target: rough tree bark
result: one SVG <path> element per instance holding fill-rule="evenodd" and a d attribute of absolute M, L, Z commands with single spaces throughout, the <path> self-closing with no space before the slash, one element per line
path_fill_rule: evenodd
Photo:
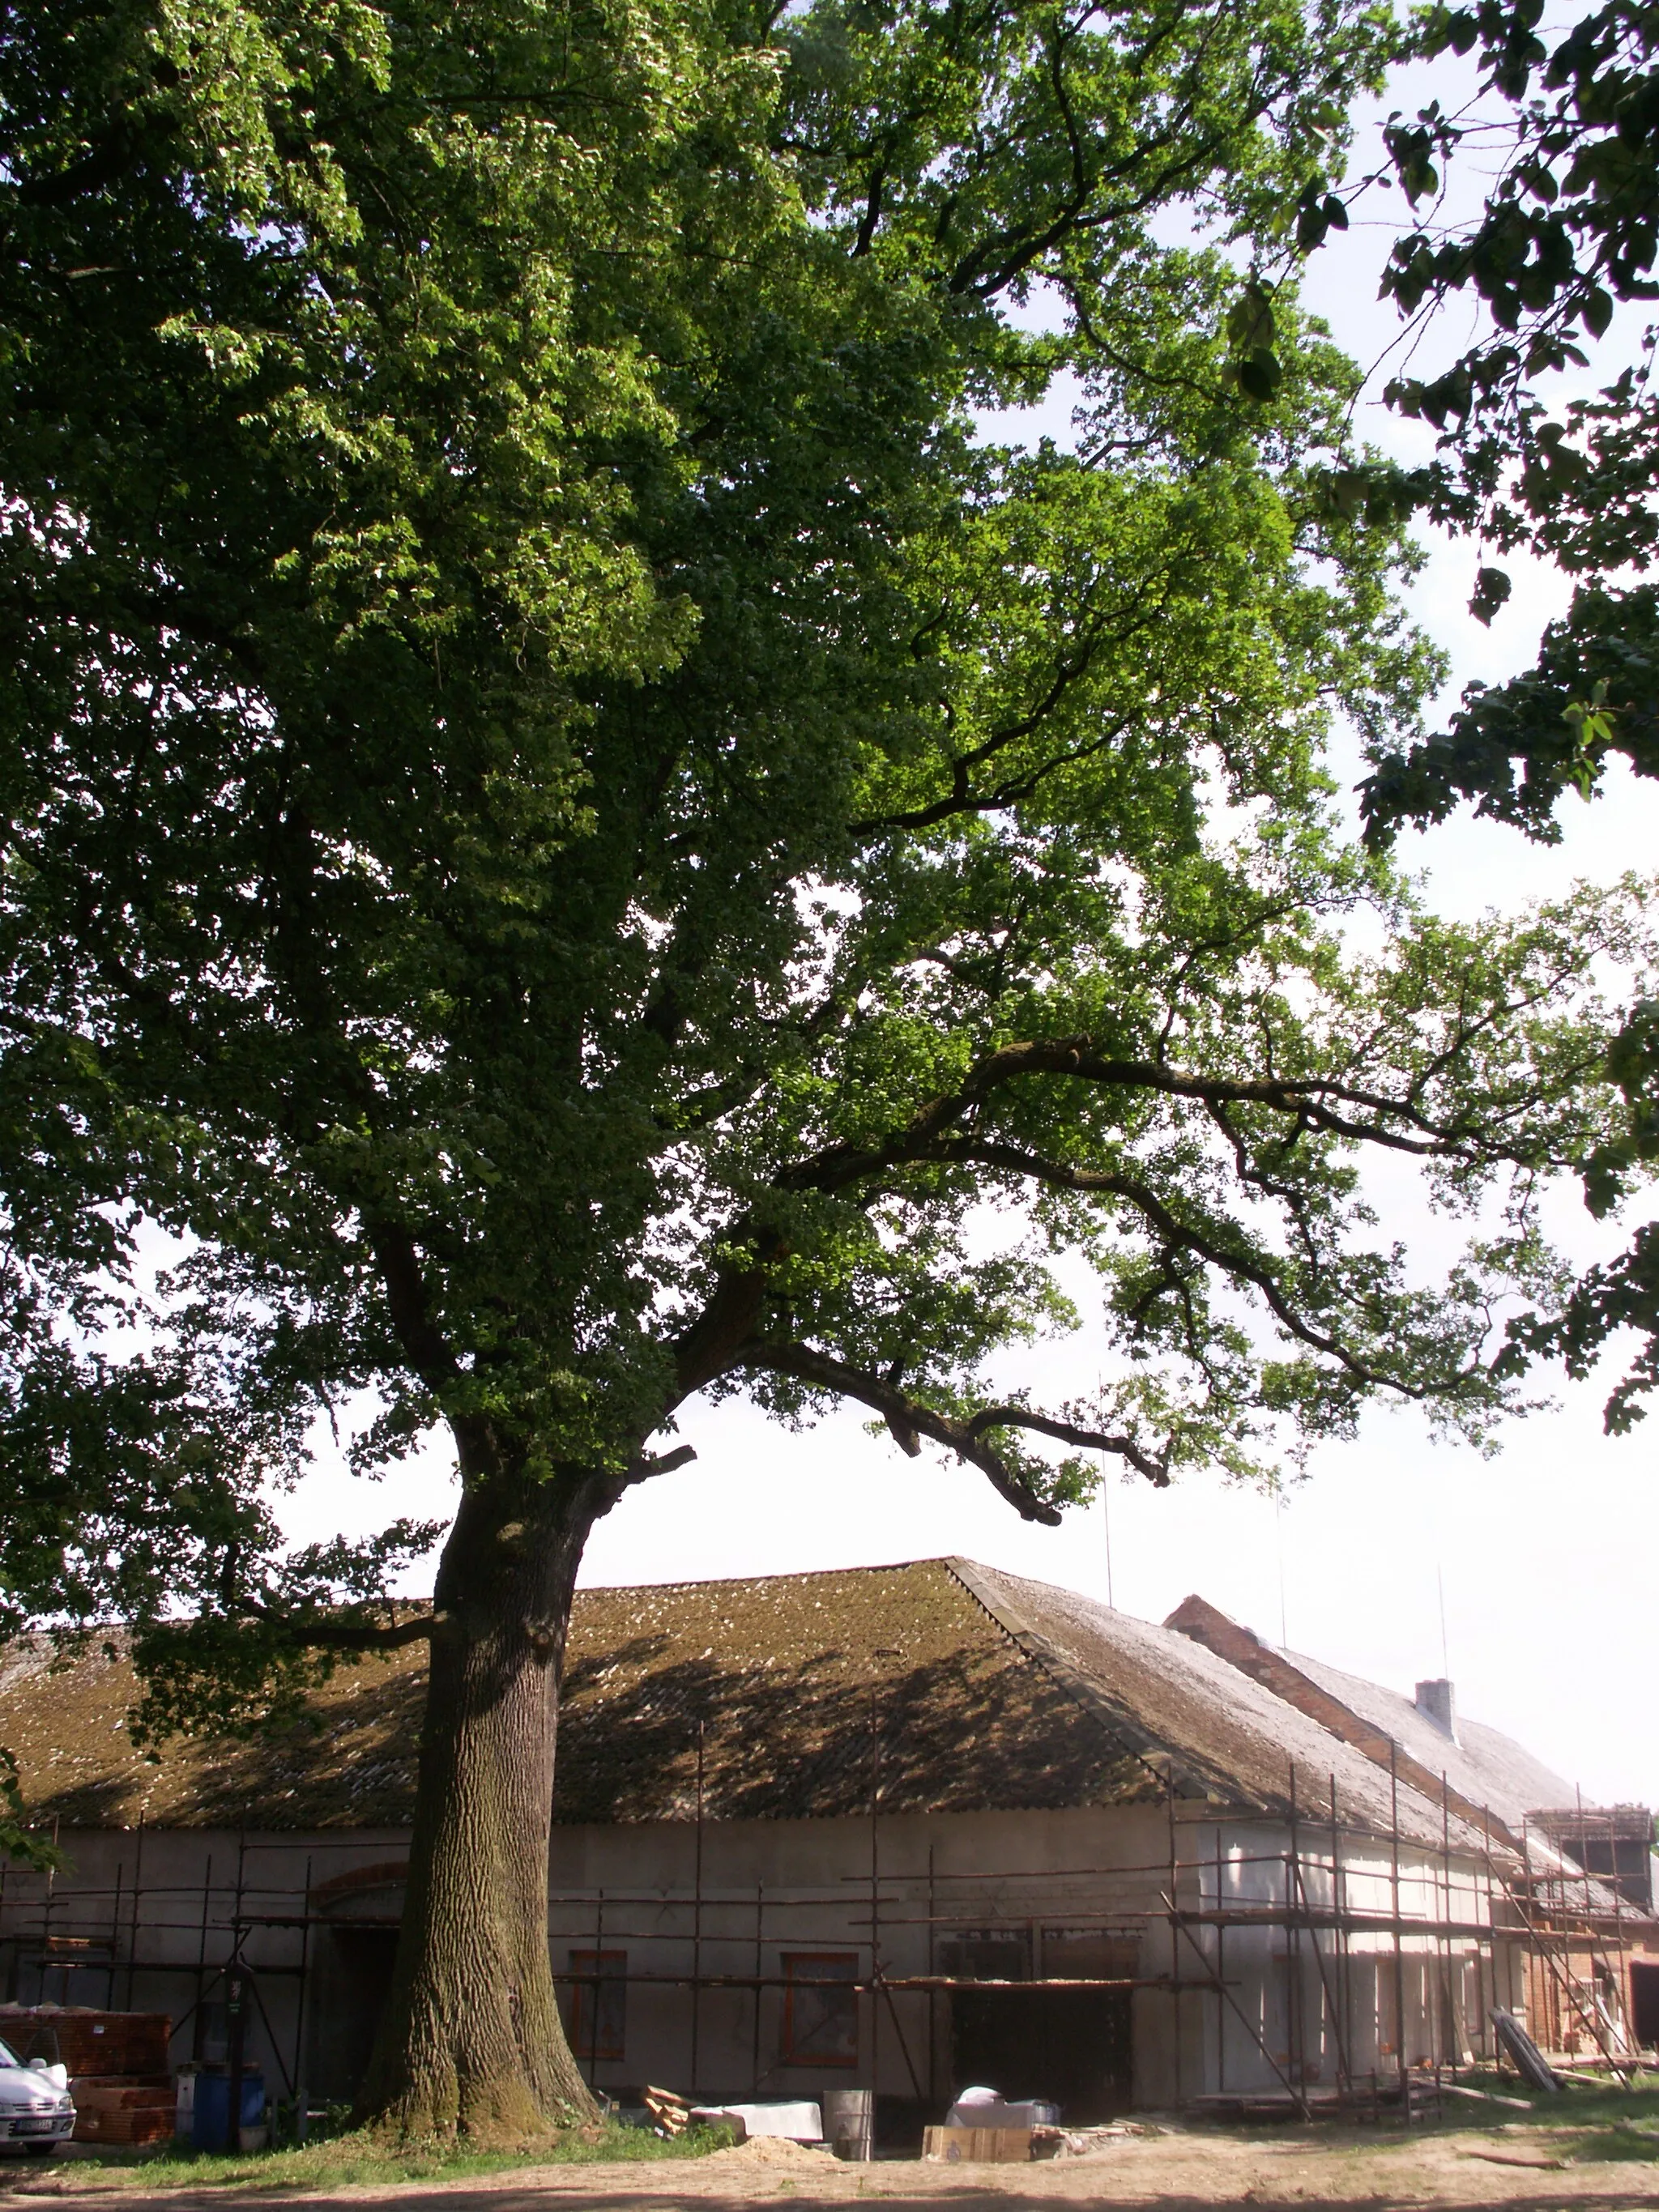
<path fill-rule="evenodd" d="M 567 2044 L 556 2000 L 548 1946 L 549 1850 L 560 1677 L 575 1574 L 591 1525 L 615 1498 L 614 1486 L 574 1472 L 544 1480 L 499 1470 L 467 1486 L 436 1575 L 429 1673 L 407 1889 L 393 1979 L 362 2100 L 361 2118 L 404 2134 L 521 2139 L 596 2109 Z"/>
<path fill-rule="evenodd" d="M 569 2050 L 556 2006 L 548 1948 L 549 1850 L 560 1681 L 576 1572 L 592 1527 L 634 1482 L 667 1473 L 696 1455 L 688 1445 L 654 1456 L 638 1445 L 618 1474 L 566 1468 L 538 1478 L 526 1472 L 522 1454 L 509 1464 L 487 1423 L 453 1423 L 464 1492 L 434 1581 L 429 1674 L 407 1889 L 393 1980 L 360 2106 L 360 2117 L 405 2134 L 523 2138 L 598 2110 Z M 771 1366 L 872 1406 L 910 1450 L 926 1432 L 981 1469 L 1027 1519 L 1056 1524 L 1060 1513 L 1026 1488 L 981 1431 L 1021 1425 L 1088 1448 L 1121 1452 L 1160 1483 L 1168 1472 L 1139 1454 L 1132 1441 L 1047 1419 L 1015 1406 L 988 1407 L 971 1422 L 949 1420 L 899 1392 L 891 1376 L 865 1376 L 800 1347 L 756 1338 L 769 1267 L 783 1249 L 775 1236 L 757 1228 L 750 1262 L 731 1267 L 676 1345 L 673 1385 L 650 1432 L 714 1376 L 741 1365 Z M 427 1321 L 413 1269 L 390 1263 L 386 1278 L 398 1327 L 424 1372 L 440 1376 L 447 1354 Z"/>

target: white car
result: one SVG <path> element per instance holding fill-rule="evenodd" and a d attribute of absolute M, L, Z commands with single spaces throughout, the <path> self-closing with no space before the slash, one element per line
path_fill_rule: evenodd
<path fill-rule="evenodd" d="M 38 2058 L 25 2065 L 3 2042 L 0 2042 L 0 2152 L 18 2152 L 48 2157 L 73 2134 L 76 2115 L 65 2068 Z"/>

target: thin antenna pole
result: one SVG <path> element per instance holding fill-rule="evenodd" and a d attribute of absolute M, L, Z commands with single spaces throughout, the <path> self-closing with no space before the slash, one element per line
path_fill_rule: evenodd
<path fill-rule="evenodd" d="M 1450 1680 L 1450 1674 L 1443 1567 L 1437 1564 L 1437 1573 L 1440 1626 L 1443 1652 L 1443 1679 Z"/>
<path fill-rule="evenodd" d="M 1275 1522 L 1277 1542 L 1279 1586 L 1281 1622 L 1281 1650 L 1288 1650 L 1289 1644 L 1287 1622 L 1286 1589 L 1283 1535 L 1283 1520 L 1284 1501 L 1281 1491 L 1275 1499 Z"/>
<path fill-rule="evenodd" d="M 1115 1609 L 1113 1561 L 1106 1451 L 1100 1452 L 1100 1481 L 1104 1534 L 1107 1591 L 1109 1609 Z M 1103 1371 L 1097 1370 L 1097 1391 L 1103 1402 L 1104 1395 Z"/>
<path fill-rule="evenodd" d="M 1102 1453 L 1101 1487 L 1104 1534 L 1106 1576 L 1109 1608 L 1115 1609 L 1112 1539 L 1109 1510 L 1109 1492 L 1105 1464 L 1105 1455 Z"/>

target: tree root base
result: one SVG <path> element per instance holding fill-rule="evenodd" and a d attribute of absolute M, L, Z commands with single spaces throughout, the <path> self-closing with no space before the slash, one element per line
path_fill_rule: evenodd
<path fill-rule="evenodd" d="M 410 2096 L 374 2112 L 359 2111 L 355 2122 L 373 2141 L 388 2149 L 405 2150 L 420 2146 L 464 2146 L 479 2149 L 520 2152 L 555 2146 L 577 2132 L 586 2140 L 597 2140 L 604 2124 L 598 2106 L 585 2095 L 582 2110 L 564 2104 L 553 2116 L 543 2112 L 527 2090 L 514 2083 L 488 2095 L 474 2095 L 458 2106 L 453 2098 Z"/>

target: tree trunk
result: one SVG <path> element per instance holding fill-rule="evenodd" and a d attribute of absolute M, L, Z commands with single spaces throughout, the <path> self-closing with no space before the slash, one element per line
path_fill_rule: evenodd
<path fill-rule="evenodd" d="M 612 1498 L 604 1481 L 560 1475 L 543 1482 L 501 1473 L 467 1488 L 440 1563 L 408 1885 L 393 1979 L 362 2100 L 361 2117 L 404 2133 L 520 2140 L 596 2109 L 568 2046 L 556 2001 L 548 1946 L 549 1847 L 559 1684 L 574 1576 L 590 1526 Z"/>

